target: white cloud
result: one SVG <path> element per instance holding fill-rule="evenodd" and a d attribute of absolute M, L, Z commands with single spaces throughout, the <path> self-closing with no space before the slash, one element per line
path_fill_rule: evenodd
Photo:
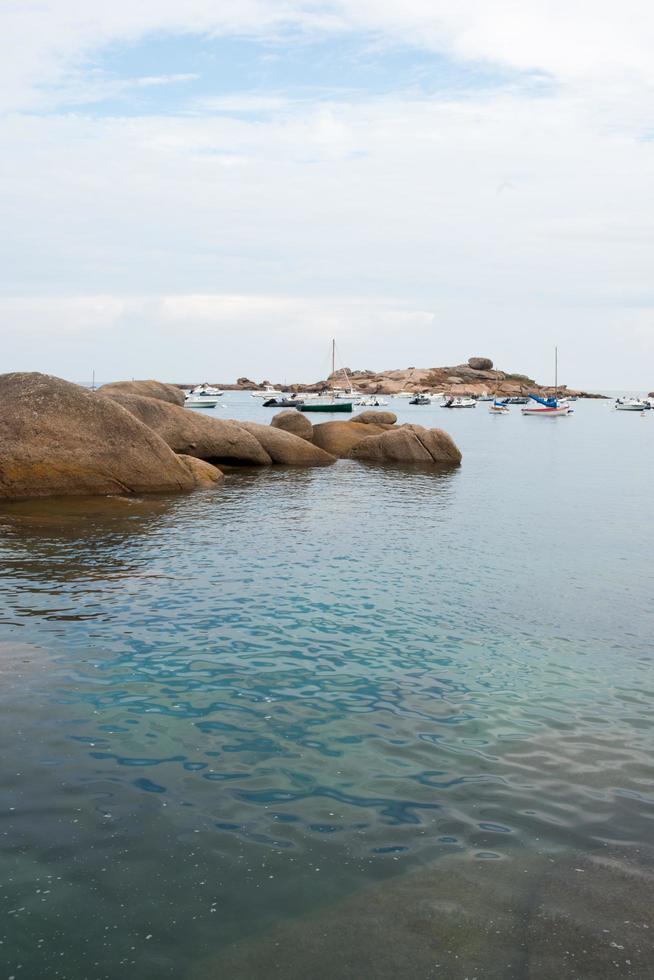
<path fill-rule="evenodd" d="M 390 2 L 307 5 L 204 3 L 150 2 L 103 5 L 65 0 L 36 4 L 23 0 L 3 6 L 4 104 L 32 109 L 5 115 L 0 159 L 1 315 L 9 341 L 3 353 L 8 368 L 36 356 L 70 376 L 92 361 L 105 375 L 201 369 L 203 350 L 213 351 L 221 381 L 236 373 L 311 374 L 316 349 L 334 332 L 357 364 L 371 367 L 449 361 L 486 351 L 501 364 L 541 375 L 549 370 L 551 345 L 560 340 L 575 384 L 648 384 L 643 364 L 654 356 L 651 179 L 654 143 L 641 138 L 651 127 L 651 12 L 644 4 L 609 5 L 549 4 Z M 137 118 L 98 118 L 86 113 L 37 115 L 38 105 L 53 106 L 53 90 L 81 92 L 92 81 L 83 60 L 102 43 L 130 40 L 156 30 L 279 34 L 287 26 L 324 33 L 356 29 L 458 55 L 551 74 L 556 83 L 538 94 L 514 81 L 500 89 L 435 99 L 392 96 L 311 104 L 283 93 L 237 92 L 192 104 L 193 112 Z M 147 73 L 124 84 L 166 84 L 171 78 Z M 189 340 L 200 337 L 197 355 Z"/>

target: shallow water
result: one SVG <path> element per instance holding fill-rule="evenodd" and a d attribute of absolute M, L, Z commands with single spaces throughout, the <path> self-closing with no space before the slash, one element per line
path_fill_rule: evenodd
<path fill-rule="evenodd" d="M 539 906 L 533 896 L 571 893 L 564 869 L 589 876 L 581 905 L 601 900 L 608 888 L 597 861 L 628 862 L 632 900 L 649 923 L 654 805 L 651 561 L 654 417 L 611 412 L 607 403 L 578 403 L 574 417 L 561 419 L 492 418 L 483 407 L 459 412 L 392 402 L 405 419 L 446 426 L 465 453 L 462 468 L 445 473 L 342 462 L 322 470 L 237 470 L 217 489 L 187 496 L 5 504 L 0 511 L 0 752 L 2 756 L 0 841 L 1 977 L 154 977 L 381 976 L 379 965 L 361 957 L 362 935 L 346 927 L 373 902 L 380 935 L 392 935 L 405 978 L 432 976 L 410 930 L 436 893 L 433 921 L 451 917 L 450 954 L 432 937 L 435 976 L 463 977 L 481 961 L 485 976 L 538 976 L 522 955 L 534 936 L 505 923 L 501 949 L 460 925 L 502 894 L 521 923 Z M 230 395 L 218 416 L 267 419 L 273 414 L 247 396 Z M 617 953 L 612 975 L 649 976 L 643 951 Z M 636 914 L 618 903 L 601 920 L 608 936 Z M 304 949 L 301 963 L 278 953 L 297 942 Z M 589 974 L 576 960 L 571 976 L 600 976 L 596 962 Z M 559 892 L 545 885 L 558 869 Z"/>

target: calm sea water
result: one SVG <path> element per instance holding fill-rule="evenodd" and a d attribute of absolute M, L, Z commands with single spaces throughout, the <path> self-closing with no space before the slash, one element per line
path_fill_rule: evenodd
<path fill-rule="evenodd" d="M 218 489 L 177 497 L 13 503 L 0 508 L 0 803 L 0 977 L 30 978 L 291 977 L 503 977 L 652 976 L 652 822 L 654 815 L 653 529 L 654 417 L 611 412 L 608 403 L 580 403 L 570 419 L 491 418 L 484 405 L 458 412 L 392 402 L 403 418 L 446 427 L 464 452 L 463 466 L 449 473 L 368 466 L 345 461 L 321 470 L 237 470 Z M 248 396 L 233 394 L 217 416 L 268 419 L 271 413 Z"/>

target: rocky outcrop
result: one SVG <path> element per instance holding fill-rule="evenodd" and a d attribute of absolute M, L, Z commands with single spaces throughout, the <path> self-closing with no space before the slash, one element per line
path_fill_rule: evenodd
<path fill-rule="evenodd" d="M 351 421 L 365 424 L 392 425 L 397 422 L 397 417 L 394 412 L 384 411 L 365 411 L 353 417 Z"/>
<path fill-rule="evenodd" d="M 382 427 L 371 424 L 352 421 L 330 421 L 313 426 L 313 440 L 314 444 L 333 456 L 340 458 L 348 458 L 352 449 L 362 440 L 386 431 Z"/>
<path fill-rule="evenodd" d="M 179 406 L 183 406 L 185 402 L 185 395 L 177 386 L 152 380 L 143 380 L 139 381 L 123 381 L 107 383 L 97 390 L 104 394 L 116 393 L 134 395 L 153 398 Z"/>
<path fill-rule="evenodd" d="M 478 357 L 470 357 L 467 362 L 469 367 L 476 371 L 489 371 L 493 369 L 493 362 L 490 358 L 476 356 Z"/>
<path fill-rule="evenodd" d="M 221 470 L 204 460 L 187 455 L 179 454 L 178 457 L 190 471 L 195 481 L 196 488 L 204 488 L 212 486 L 224 479 L 224 475 Z"/>
<path fill-rule="evenodd" d="M 159 436 L 116 402 L 58 378 L 36 373 L 15 373 L 0 376 L 0 498 L 16 499 L 64 495 L 90 495 L 186 491 L 195 487 L 195 480 L 188 469 Z"/>
<path fill-rule="evenodd" d="M 274 463 L 289 465 L 313 466 L 326 465 L 335 462 L 335 456 L 326 452 L 321 448 L 290 432 L 268 425 L 250 422 L 239 422 L 241 426 L 258 441 Z"/>
<path fill-rule="evenodd" d="M 300 412 L 294 409 L 278 413 L 274 416 L 271 421 L 272 426 L 289 432 L 310 442 L 313 437 L 313 428 L 312 424 L 307 417 Z"/>
<path fill-rule="evenodd" d="M 161 437 L 175 452 L 203 459 L 216 464 L 225 463 L 231 464 L 270 465 L 271 458 L 262 447 L 260 441 L 253 437 L 244 427 L 233 421 L 213 418 L 154 399 L 135 395 L 107 392 L 103 389 L 98 393 L 102 401 L 116 401 L 129 411 Z"/>
<path fill-rule="evenodd" d="M 439 428 L 427 429 L 417 425 L 403 425 L 372 437 L 363 439 L 351 449 L 349 457 L 377 462 L 435 464 L 446 466 L 455 466 L 460 464 L 462 456 L 457 446 L 448 434 Z"/>

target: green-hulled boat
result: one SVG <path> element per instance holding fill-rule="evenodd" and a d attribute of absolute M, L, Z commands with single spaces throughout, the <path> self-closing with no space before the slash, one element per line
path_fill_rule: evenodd
<path fill-rule="evenodd" d="M 308 401 L 301 405 L 296 406 L 303 412 L 321 412 L 325 413 L 340 412 L 347 412 L 352 413 L 352 402 L 343 402 L 334 400 L 329 402 L 314 402 Z"/>
<path fill-rule="evenodd" d="M 312 401 L 308 399 L 301 405 L 297 405 L 298 409 L 303 412 L 340 413 L 351 413 L 353 405 L 351 401 L 337 401 L 333 393 L 324 401 Z M 332 373 L 330 377 L 333 378 L 335 374 L 335 360 L 336 352 L 335 339 L 332 339 L 331 350 Z M 342 369 L 346 380 L 351 390 L 351 385 L 345 369 Z"/>

